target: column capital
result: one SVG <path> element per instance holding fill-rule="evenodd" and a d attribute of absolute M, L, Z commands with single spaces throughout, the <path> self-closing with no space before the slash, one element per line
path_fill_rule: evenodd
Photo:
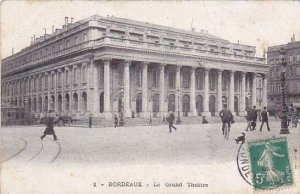
<path fill-rule="evenodd" d="M 247 72 L 241 71 L 241 74 L 244 78 L 246 76 Z"/>
<path fill-rule="evenodd" d="M 212 68 L 207 68 L 205 67 L 203 68 L 205 73 L 208 73 L 211 69 Z"/>
<path fill-rule="evenodd" d="M 176 65 L 176 71 L 180 71 L 180 70 L 182 66 L 180 65 Z"/>
<path fill-rule="evenodd" d="M 254 72 L 252 72 L 252 74 L 253 78 L 257 76 L 258 73 Z"/>
<path fill-rule="evenodd" d="M 141 65 L 146 66 L 150 65 L 150 62 L 146 61 L 142 61 L 141 64 Z"/>
<path fill-rule="evenodd" d="M 111 58 L 103 58 L 102 60 L 106 66 L 108 64 L 113 60 Z"/>
<path fill-rule="evenodd" d="M 132 61 L 130 60 L 124 60 L 123 62 L 125 66 L 130 66 Z"/>
<path fill-rule="evenodd" d="M 221 69 L 217 69 L 218 74 L 219 73 L 221 73 L 225 70 Z"/>

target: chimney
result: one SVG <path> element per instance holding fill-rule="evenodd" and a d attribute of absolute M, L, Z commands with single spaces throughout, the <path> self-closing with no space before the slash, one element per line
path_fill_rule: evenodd
<path fill-rule="evenodd" d="M 46 35 L 46 28 L 44 28 L 44 35 Z"/>
<path fill-rule="evenodd" d="M 52 33 L 54 33 L 54 25 L 52 25 Z"/>
<path fill-rule="evenodd" d="M 65 26 L 69 25 L 68 24 L 68 17 L 65 17 Z"/>
<path fill-rule="evenodd" d="M 14 53 L 14 48 L 12 46 L 12 56 Z"/>
<path fill-rule="evenodd" d="M 239 45 L 239 40 L 237 42 Z"/>
<path fill-rule="evenodd" d="M 71 25 L 73 22 L 73 17 L 71 17 Z"/>
<path fill-rule="evenodd" d="M 35 37 L 35 33 L 33 36 L 33 42 L 34 44 L 36 40 Z"/>
<path fill-rule="evenodd" d="M 295 35 L 294 33 L 292 39 L 291 37 L 291 42 L 295 42 Z"/>

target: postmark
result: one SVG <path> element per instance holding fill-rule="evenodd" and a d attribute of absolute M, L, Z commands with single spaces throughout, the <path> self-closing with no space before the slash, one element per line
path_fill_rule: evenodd
<path fill-rule="evenodd" d="M 287 138 L 283 137 L 281 138 L 276 138 L 251 142 L 248 142 L 249 157 L 252 176 L 252 184 L 256 190 L 269 189 L 274 189 L 280 187 L 290 186 L 294 184 L 292 169 L 290 163 Z"/>

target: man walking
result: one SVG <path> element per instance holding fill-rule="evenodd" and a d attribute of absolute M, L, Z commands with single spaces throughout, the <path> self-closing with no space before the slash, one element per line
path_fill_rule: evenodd
<path fill-rule="evenodd" d="M 152 115 L 150 113 L 150 116 L 149 125 L 152 126 Z"/>
<path fill-rule="evenodd" d="M 251 121 L 252 130 L 255 130 L 257 120 L 258 114 L 257 113 L 256 106 L 253 106 L 252 115 L 252 123 Z"/>
<path fill-rule="evenodd" d="M 89 128 L 92 128 L 93 118 L 91 113 L 89 116 Z"/>
<path fill-rule="evenodd" d="M 47 116 L 46 123 L 46 128 L 43 135 L 40 138 L 42 141 L 43 139 L 46 135 L 53 135 L 53 137 L 55 141 L 58 140 L 54 130 L 55 118 L 51 116 L 49 116 L 48 118 Z M 50 109 L 49 113 L 53 112 Z"/>
<path fill-rule="evenodd" d="M 118 125 L 118 121 L 119 123 L 117 115 L 115 115 L 114 119 L 115 129 Z"/>
<path fill-rule="evenodd" d="M 169 124 L 169 133 L 173 132 L 172 131 L 172 128 L 175 129 L 176 132 L 177 128 L 173 126 L 175 120 L 175 116 L 173 112 L 171 111 L 170 110 L 169 115 L 167 120 Z"/>
<path fill-rule="evenodd" d="M 262 128 L 264 124 L 265 123 L 266 123 L 268 131 L 270 131 L 269 125 L 268 122 L 268 116 L 267 112 L 266 107 L 264 107 L 262 112 L 261 113 L 261 120 L 262 122 L 260 127 L 260 131 L 262 132 Z"/>

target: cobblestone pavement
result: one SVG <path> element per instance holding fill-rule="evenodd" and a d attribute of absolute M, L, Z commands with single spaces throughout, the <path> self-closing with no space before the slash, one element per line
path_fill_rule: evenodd
<path fill-rule="evenodd" d="M 51 193 L 109 193 L 113 192 L 128 193 L 153 193 L 153 189 L 163 193 L 219 193 L 215 191 L 226 193 L 249 193 L 253 192 L 252 187 L 247 184 L 238 173 L 236 158 L 239 146 L 233 140 L 245 130 L 245 123 L 235 123 L 232 127 L 228 142 L 221 134 L 221 124 L 193 125 L 178 125 L 177 130 L 169 134 L 167 125 L 156 126 L 105 128 L 61 127 L 54 128 L 60 141 L 54 142 L 52 136 L 47 136 L 43 142 L 39 139 L 45 127 L 41 126 L 8 127 L 2 128 L 2 147 L 1 151 L 2 167 L 1 186 L 3 193 L 47 193 L 44 188 L 51 189 Z M 262 133 L 258 130 L 246 133 L 246 141 L 283 136 L 279 135 L 280 127 L 280 122 L 272 122 L 270 125 L 272 130 L 268 133 L 265 127 Z M 299 150 L 299 127 L 290 129 L 291 134 L 287 135 L 289 142 L 291 160 L 298 165 L 293 174 L 298 174 L 299 160 L 295 162 L 295 149 Z M 137 190 L 130 188 L 121 188 L 108 187 L 108 181 L 142 181 L 146 186 Z M 194 188 L 186 187 L 186 182 L 199 182 L 208 184 L 209 188 Z M 178 188 L 166 188 L 166 182 L 182 182 L 185 186 Z M 152 187 L 155 181 L 163 185 L 160 189 Z M 290 189 L 285 193 L 293 193 Z M 299 151 L 296 155 L 299 159 Z"/>

